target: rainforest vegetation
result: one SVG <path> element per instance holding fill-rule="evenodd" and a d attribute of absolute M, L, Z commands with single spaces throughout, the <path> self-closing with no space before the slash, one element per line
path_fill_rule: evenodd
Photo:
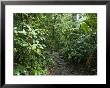
<path fill-rule="evenodd" d="M 13 46 L 13 56 L 14 61 L 13 68 L 13 74 L 16 75 L 96 75 L 97 73 L 97 14 L 95 13 L 14 13 L 13 16 Z"/>

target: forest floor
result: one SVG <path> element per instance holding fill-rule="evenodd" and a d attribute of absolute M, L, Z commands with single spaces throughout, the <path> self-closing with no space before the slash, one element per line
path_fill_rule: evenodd
<path fill-rule="evenodd" d="M 87 74 L 84 70 L 83 66 L 79 64 L 78 65 L 74 64 L 72 64 L 69 62 L 64 61 L 64 59 L 60 58 L 59 53 L 58 52 L 54 52 L 53 56 L 52 54 L 55 64 L 55 65 L 50 73 L 50 75 L 86 75 Z"/>

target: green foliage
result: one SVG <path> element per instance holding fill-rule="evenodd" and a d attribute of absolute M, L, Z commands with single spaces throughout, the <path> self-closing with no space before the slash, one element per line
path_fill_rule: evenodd
<path fill-rule="evenodd" d="M 44 56 L 44 52 L 46 48 L 45 42 L 46 40 L 45 41 L 45 36 L 47 32 L 47 31 L 44 30 L 46 29 L 36 28 L 36 29 L 31 25 L 37 25 L 35 24 L 37 23 L 33 24 L 33 19 L 33 18 L 31 14 L 14 14 L 15 18 L 14 23 L 15 21 L 14 28 L 14 64 L 15 70 L 14 74 L 16 75 L 20 74 L 20 75 L 24 74 L 24 75 L 28 74 L 33 75 L 48 74 L 48 66 L 52 65 L 52 63 L 54 62 L 50 61 L 50 57 L 45 55 Z M 27 16 L 30 17 L 28 20 L 23 17 Z M 19 19 L 19 20 L 16 20 L 16 18 Z M 23 20 L 20 21 L 20 19 L 21 19 Z M 31 21 L 32 23 L 30 23 Z"/>
<path fill-rule="evenodd" d="M 72 27 L 67 29 L 66 31 L 66 28 L 62 36 L 62 40 L 60 40 L 64 42 L 61 42 L 63 46 L 62 47 L 60 50 L 61 55 L 65 58 L 65 60 L 73 61 L 75 63 L 79 63 L 84 61 L 84 59 L 87 59 L 90 55 L 96 48 L 96 43 L 97 39 L 96 30 L 97 29 L 96 24 L 97 26 L 96 18 L 96 14 L 92 13 L 94 14 L 79 14 L 82 16 L 77 20 L 72 22 L 77 23 L 75 24 L 74 25 L 75 28 Z M 90 21 L 91 23 L 91 19 L 92 21 L 93 22 L 95 26 L 89 25 L 87 24 L 91 24 Z M 93 16 L 93 17 L 90 16 L 94 15 Z"/>
<path fill-rule="evenodd" d="M 14 50 L 14 75 L 44 75 L 49 73 L 49 71 L 48 69 L 53 67 L 54 65 L 54 61 L 51 55 L 52 54 L 52 50 L 55 50 L 61 54 L 59 55 L 62 55 L 64 60 L 69 61 L 71 61 L 75 63 L 81 63 L 90 56 L 90 55 L 96 48 L 97 42 L 97 18 L 97 14 L 93 13 L 89 13 L 85 14 L 83 13 L 79 14 L 65 13 L 15 13 L 14 16 L 14 28 L 13 26 L 14 32 L 14 47 L 13 52 Z"/>

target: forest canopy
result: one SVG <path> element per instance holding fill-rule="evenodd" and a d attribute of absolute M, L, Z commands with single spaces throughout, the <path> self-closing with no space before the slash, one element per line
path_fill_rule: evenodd
<path fill-rule="evenodd" d="M 13 14 L 14 22 L 13 31 L 14 37 L 13 35 L 14 45 L 13 51 L 14 55 L 14 70 L 13 74 L 16 75 L 77 75 L 75 74 L 82 75 L 91 75 L 97 74 L 97 14 L 95 13 L 15 13 Z"/>

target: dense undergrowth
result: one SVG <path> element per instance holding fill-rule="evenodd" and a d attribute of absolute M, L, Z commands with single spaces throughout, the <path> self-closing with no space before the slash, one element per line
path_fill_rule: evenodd
<path fill-rule="evenodd" d="M 82 65 L 85 69 L 87 71 L 93 74 L 96 74 L 97 70 L 97 14 L 93 13 L 45 13 L 15 13 L 13 14 L 14 20 L 14 25 L 13 29 L 14 35 L 13 40 L 14 38 L 14 49 L 13 47 L 14 55 L 14 75 L 48 75 L 49 73 L 49 69 L 53 68 L 55 66 L 55 62 L 53 58 L 53 52 L 55 52 L 59 53 L 60 57 L 61 58 L 66 62 L 68 62 L 72 64 Z"/>

